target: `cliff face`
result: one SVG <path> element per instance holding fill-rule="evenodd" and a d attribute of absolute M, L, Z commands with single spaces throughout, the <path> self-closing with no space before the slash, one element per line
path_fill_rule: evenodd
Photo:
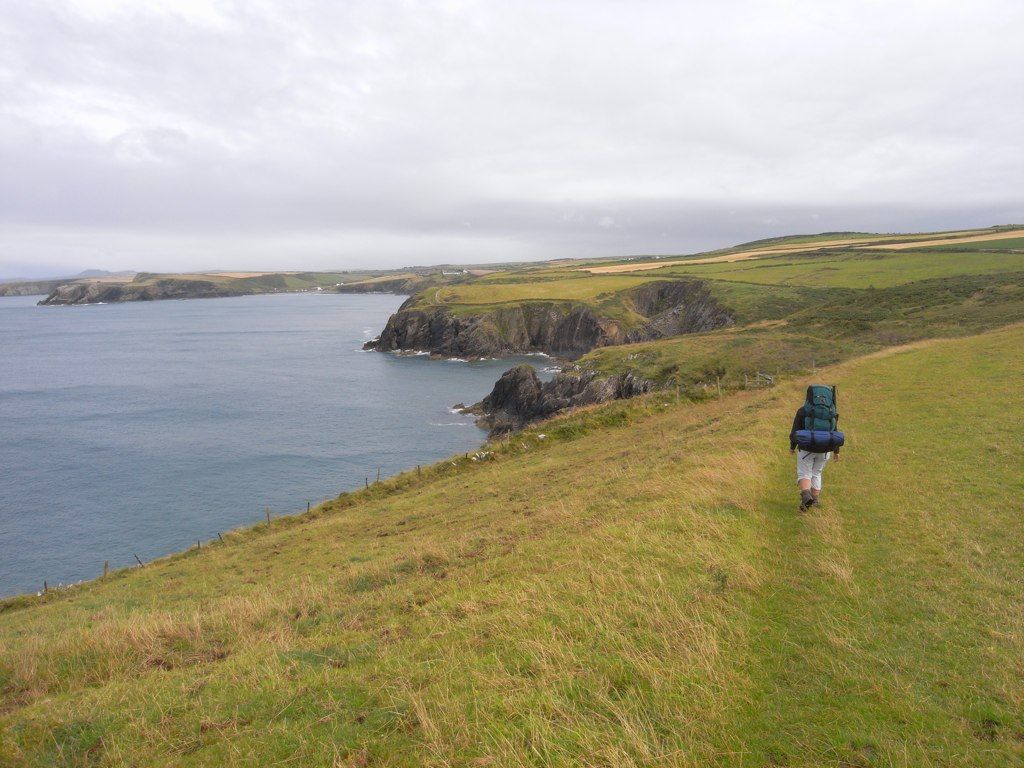
<path fill-rule="evenodd" d="M 41 280 L 39 281 L 21 281 L 6 283 L 0 283 L 0 296 L 30 296 L 50 293 L 64 281 L 57 280 Z"/>
<path fill-rule="evenodd" d="M 684 333 L 702 332 L 731 325 L 734 320 L 729 310 L 718 302 L 711 293 L 706 282 L 698 280 L 662 281 L 644 284 L 632 291 L 632 301 L 635 311 L 649 319 L 642 327 L 628 333 L 626 341 L 630 343 L 651 340 Z"/>
<path fill-rule="evenodd" d="M 379 339 L 368 343 L 366 347 L 383 351 L 406 350 L 424 351 L 448 357 L 488 357 L 517 353 L 540 352 L 574 358 L 598 346 L 624 342 L 626 335 L 617 323 L 597 317 L 587 306 L 540 302 L 498 309 L 477 315 L 456 316 L 447 308 L 412 309 L 413 299 L 404 303 L 388 321 Z"/>
<path fill-rule="evenodd" d="M 618 321 L 601 316 L 587 305 L 558 302 L 530 302 L 470 315 L 456 315 L 444 306 L 415 309 L 415 299 L 407 300 L 390 319 L 379 338 L 365 345 L 367 349 L 423 351 L 447 357 L 488 357 L 519 353 L 540 352 L 573 359 L 597 347 L 656 339 L 671 335 L 709 330 L 732 324 L 732 315 L 712 295 L 703 281 L 687 280 L 648 283 L 624 295 L 623 302 L 648 321 L 641 326 L 628 331 Z"/>
<path fill-rule="evenodd" d="M 171 299 L 217 297 L 241 295 L 248 292 L 240 287 L 231 287 L 230 284 L 199 280 L 174 279 L 170 278 L 142 284 L 127 283 L 78 282 L 58 286 L 46 298 L 38 303 L 42 305 L 64 305 Z"/>
<path fill-rule="evenodd" d="M 547 418 L 563 410 L 631 397 L 651 391 L 654 387 L 653 383 L 628 373 L 602 378 L 591 372 L 579 374 L 562 372 L 547 382 L 541 382 L 530 365 L 520 365 L 507 371 L 496 383 L 491 393 L 470 410 L 479 414 L 477 424 L 489 429 L 491 437 L 519 429 L 532 422 Z"/>

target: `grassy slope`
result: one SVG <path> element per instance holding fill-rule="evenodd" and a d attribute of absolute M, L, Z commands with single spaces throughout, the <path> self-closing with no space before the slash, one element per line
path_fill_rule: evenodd
<path fill-rule="evenodd" d="M 930 246 L 928 250 L 937 250 L 941 251 L 954 250 L 970 250 L 974 249 L 983 250 L 1024 250 L 1024 237 L 998 240 L 975 242 L 970 244 L 954 245 Z"/>
<path fill-rule="evenodd" d="M 803 383 L 691 405 L 666 405 L 658 395 L 556 420 L 498 447 L 496 461 L 441 464 L 422 480 L 404 476 L 335 504 L 332 511 L 229 537 L 228 542 L 110 578 L 33 607 L 0 613 L 0 765 L 266 765 L 289 758 L 295 765 L 1019 765 L 1024 753 L 1024 613 L 1024 520 L 1019 513 L 1021 434 L 1011 415 L 1024 412 L 1024 330 L 1019 326 L 968 339 L 937 342 L 842 365 L 825 376 L 836 383 L 850 445 L 842 462 L 828 468 L 825 506 L 807 517 L 795 513 L 791 461 L 783 441 Z"/>
<path fill-rule="evenodd" d="M 739 308 L 738 323 L 751 323 L 708 333 L 677 336 L 657 341 L 596 349 L 578 361 L 581 365 L 608 374 L 631 370 L 654 382 L 703 386 L 720 378 L 724 385 L 732 388 L 757 371 L 792 373 L 810 372 L 813 366 L 830 364 L 885 347 L 926 338 L 960 336 L 1019 321 L 1024 315 L 1024 272 L 972 275 L 922 280 L 879 290 L 841 291 L 834 295 L 794 297 L 764 292 L 763 287 L 747 298 L 747 309 L 739 297 L 725 293 L 722 298 L 731 306 Z M 735 283 L 713 282 L 716 291 L 727 285 L 746 291 L 758 287 Z M 764 318 L 786 318 L 780 321 L 756 323 L 758 310 Z M 801 289 L 772 287 L 771 291 L 795 291 Z"/>
<path fill-rule="evenodd" d="M 740 262 L 671 267 L 652 271 L 663 276 L 686 276 L 769 284 L 805 285 L 843 288 L 888 287 L 924 279 L 1024 270 L 1024 253 L 933 252 L 835 251 L 806 256 L 790 255 Z"/>
<path fill-rule="evenodd" d="M 972 280 L 984 275 L 1005 276 L 1024 270 L 1024 254 L 1008 252 L 900 252 L 839 250 L 804 254 L 792 254 L 742 262 L 667 267 L 646 272 L 597 275 L 578 270 L 539 268 L 499 272 L 453 285 L 431 287 L 416 295 L 414 305 L 423 308 L 442 304 L 456 314 L 482 314 L 532 301 L 578 303 L 589 305 L 602 317 L 618 320 L 628 329 L 646 321 L 636 313 L 630 296 L 634 288 L 652 281 L 692 278 L 708 279 L 712 294 L 732 310 L 739 325 L 786 317 L 804 307 L 844 301 L 855 292 L 873 288 L 884 290 L 928 280 Z"/>

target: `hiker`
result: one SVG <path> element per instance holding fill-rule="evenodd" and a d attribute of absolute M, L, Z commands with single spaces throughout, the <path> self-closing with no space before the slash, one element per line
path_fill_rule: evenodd
<path fill-rule="evenodd" d="M 790 434 L 790 452 L 797 454 L 797 481 L 800 492 L 800 511 L 804 512 L 818 503 L 822 487 L 822 473 L 831 457 L 839 458 L 839 450 L 844 441 L 843 433 L 836 430 L 838 419 L 835 387 L 820 385 L 810 385 L 807 390 L 805 402 L 796 412 Z"/>

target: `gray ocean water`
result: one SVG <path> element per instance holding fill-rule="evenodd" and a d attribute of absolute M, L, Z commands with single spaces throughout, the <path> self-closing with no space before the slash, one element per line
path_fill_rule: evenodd
<path fill-rule="evenodd" d="M 235 298 L 69 307 L 36 307 L 37 297 L 0 299 L 0 595 L 39 590 L 43 582 L 68 583 L 98 575 L 105 560 L 114 568 L 186 548 L 226 530 L 261 520 L 266 506 L 276 515 L 303 511 L 307 505 L 373 480 L 379 466 L 384 476 L 478 447 L 486 436 L 468 417 L 451 412 L 453 403 L 478 401 L 514 361 L 456 362 L 362 351 L 361 344 L 378 333 L 402 297 L 378 295 L 287 294 Z"/>

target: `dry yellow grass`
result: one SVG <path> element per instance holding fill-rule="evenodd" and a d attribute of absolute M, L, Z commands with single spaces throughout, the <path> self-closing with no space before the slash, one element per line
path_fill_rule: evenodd
<path fill-rule="evenodd" d="M 865 249 L 901 250 L 913 248 L 920 248 L 932 246 L 955 245 L 963 243 L 970 243 L 1020 238 L 1024 235 L 1024 229 L 1016 229 L 1002 232 L 962 237 L 940 239 L 922 240 L 910 242 L 862 246 Z"/>

